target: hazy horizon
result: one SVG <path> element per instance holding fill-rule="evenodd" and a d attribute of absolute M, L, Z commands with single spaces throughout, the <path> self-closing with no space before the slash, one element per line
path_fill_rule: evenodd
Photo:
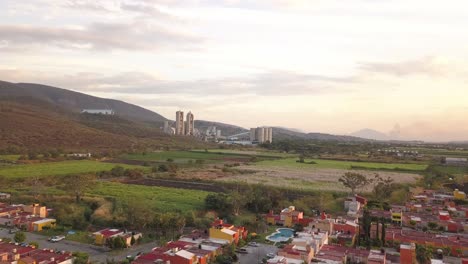
<path fill-rule="evenodd" d="M 346 135 L 368 127 L 388 134 L 393 138 L 405 140 L 445 141 L 468 140 L 468 125 L 464 117 L 468 115 L 468 94 L 465 87 L 468 83 L 468 34 L 463 34 L 468 23 L 465 1 L 440 2 L 388 0 L 323 1 L 278 0 L 262 1 L 210 0 L 71 1 L 52 0 L 20 1 L 7 0 L 0 3 L 0 80 L 15 82 L 34 82 L 73 90 L 101 97 L 123 100 L 153 110 L 173 120 L 176 109 L 191 110 L 197 119 L 215 121 L 250 127 L 265 125 L 296 128 L 304 131 Z"/>

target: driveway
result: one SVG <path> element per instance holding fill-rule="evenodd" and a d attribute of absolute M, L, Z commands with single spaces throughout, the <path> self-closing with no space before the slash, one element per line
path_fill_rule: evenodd
<path fill-rule="evenodd" d="M 239 258 L 239 263 L 242 264 L 250 264 L 261 263 L 261 260 L 265 257 L 267 253 L 272 253 L 276 254 L 277 250 L 279 249 L 275 246 L 264 244 L 258 244 L 258 247 L 247 246 L 245 247 L 249 253 L 245 254 L 237 254 Z"/>
<path fill-rule="evenodd" d="M 122 250 L 116 251 L 111 251 L 105 247 L 101 247 L 93 245 L 85 244 L 73 241 L 64 240 L 54 243 L 47 241 L 48 237 L 32 233 L 25 232 L 26 236 L 26 242 L 36 242 L 39 244 L 39 248 L 44 249 L 44 248 L 53 249 L 59 251 L 64 251 L 73 252 L 78 251 L 88 253 L 92 262 L 97 262 L 106 263 L 106 259 L 113 259 L 117 261 L 121 261 L 128 255 L 134 255 L 140 252 L 149 252 L 152 248 L 156 247 L 156 243 L 149 243 L 135 246 L 129 249 Z M 9 229 L 2 228 L 0 231 L 0 238 L 10 238 L 13 242 L 14 234 L 9 234 Z"/>

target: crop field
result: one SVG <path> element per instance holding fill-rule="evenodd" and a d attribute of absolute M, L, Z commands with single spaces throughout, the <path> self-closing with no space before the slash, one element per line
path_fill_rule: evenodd
<path fill-rule="evenodd" d="M 77 161 L 71 161 L 55 162 L 31 164 L 19 165 L 15 165 L 4 167 L 0 167 L 0 175 L 9 178 L 24 178 L 31 177 L 58 176 L 71 174 L 88 173 L 104 171 L 108 171 L 117 166 L 121 166 L 125 168 L 139 168 L 146 169 L 145 167 L 135 166 L 121 164 L 105 163 L 96 161 L 82 160 Z"/>
<path fill-rule="evenodd" d="M 222 154 L 240 155 L 245 156 L 265 157 L 268 158 L 283 158 L 294 157 L 298 155 L 284 153 L 268 151 L 245 150 L 225 149 L 209 149 L 208 151 L 209 153 Z M 190 152 L 197 152 L 206 153 L 205 150 L 193 150 Z"/>
<path fill-rule="evenodd" d="M 5 161 L 17 161 L 20 157 L 20 155 L 0 155 L 0 161 L 4 160 Z"/>
<path fill-rule="evenodd" d="M 142 154 L 128 154 L 121 156 L 121 158 L 131 160 L 149 161 L 156 162 L 165 162 L 170 159 L 177 163 L 186 163 L 190 161 L 195 162 L 195 160 L 203 160 L 209 163 L 214 163 L 226 161 L 248 161 L 250 156 L 236 154 L 224 153 L 188 151 L 165 151 L 163 152 L 154 152 Z"/>
<path fill-rule="evenodd" d="M 267 160 L 256 163 L 256 166 L 263 167 L 280 167 L 287 168 L 305 170 L 312 169 L 337 169 L 348 170 L 353 168 L 351 167 L 359 167 L 359 169 L 386 170 L 421 171 L 425 170 L 429 165 L 423 164 L 390 163 L 359 162 L 345 161 L 330 160 L 316 159 L 306 159 L 305 162 L 307 163 L 303 163 L 295 162 L 299 159 L 295 158 L 289 158 L 287 159 Z M 314 162 L 316 164 L 309 164 L 310 161 Z"/>
<path fill-rule="evenodd" d="M 279 166 L 273 167 L 251 165 L 249 166 L 241 166 L 237 168 L 255 171 L 253 173 L 247 174 L 236 174 L 216 179 L 220 181 L 235 182 L 239 181 L 249 183 L 257 183 L 293 189 L 324 191 L 347 191 L 339 182 L 340 177 L 350 170 L 344 169 L 318 168 L 302 169 L 294 167 L 283 167 Z M 365 176 L 369 179 L 373 179 L 375 172 L 384 178 L 391 177 L 395 182 L 402 183 L 414 183 L 421 176 L 415 173 L 384 171 L 352 170 Z M 372 186 L 368 185 L 361 191 L 371 191 Z"/>
<path fill-rule="evenodd" d="M 297 158 L 286 158 L 288 159 L 265 160 L 249 165 L 242 165 L 236 169 L 252 172 L 229 175 L 215 179 L 219 181 L 240 181 L 250 183 L 259 183 L 293 189 L 324 191 L 348 191 L 339 182 L 340 177 L 351 170 L 372 179 L 376 173 L 385 178 L 389 177 L 399 183 L 414 183 L 422 176 L 417 174 L 422 172 L 426 169 L 428 165 L 422 164 L 384 163 L 362 162 L 352 162 L 332 160 L 314 159 L 306 159 L 304 163 L 296 162 Z M 364 187 L 362 191 L 371 191 L 372 185 Z M 313 163 L 307 163 L 313 161 Z"/>
<path fill-rule="evenodd" d="M 183 212 L 191 210 L 198 210 L 203 208 L 204 204 L 204 200 L 209 193 L 205 191 L 181 189 L 164 187 L 149 186 L 126 184 L 111 182 L 100 182 L 88 193 L 91 195 L 107 197 L 111 197 L 121 201 L 137 201 L 157 210 L 169 212 L 170 211 L 179 211 Z"/>

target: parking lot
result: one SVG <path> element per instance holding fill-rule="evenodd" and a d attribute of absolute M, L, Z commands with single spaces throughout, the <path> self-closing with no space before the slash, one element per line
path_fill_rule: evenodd
<path fill-rule="evenodd" d="M 274 253 L 275 255 L 278 250 L 279 249 L 275 246 L 264 244 L 258 244 L 258 247 L 246 246 L 245 249 L 246 247 L 248 253 L 246 254 L 238 254 L 240 264 L 250 264 L 261 263 L 262 259 L 269 253 Z"/>

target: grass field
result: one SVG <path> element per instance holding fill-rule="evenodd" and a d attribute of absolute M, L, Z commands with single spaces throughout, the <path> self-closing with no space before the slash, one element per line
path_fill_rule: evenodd
<path fill-rule="evenodd" d="M 268 151 L 245 150 L 225 149 L 209 149 L 208 151 L 209 153 L 222 154 L 227 154 L 236 155 L 261 157 L 272 158 L 283 158 L 294 157 L 298 155 L 284 153 Z M 190 152 L 199 152 L 206 153 L 205 150 L 193 150 Z"/>
<path fill-rule="evenodd" d="M 144 167 L 120 164 L 106 163 L 96 161 L 82 160 L 77 161 L 68 161 L 58 162 L 42 163 L 22 165 L 16 165 L 5 167 L 0 167 L 0 175 L 9 178 L 25 178 L 35 176 L 41 177 L 46 176 L 57 176 L 70 174 L 87 173 L 105 171 L 111 170 L 114 167 L 118 165 L 127 168 L 138 168 L 147 169 Z"/>
<path fill-rule="evenodd" d="M 435 171 L 440 173 L 444 173 L 456 176 L 459 175 L 464 175 L 468 174 L 468 168 L 466 167 L 453 166 L 448 166 L 436 165 L 431 167 L 431 169 Z"/>
<path fill-rule="evenodd" d="M 296 162 L 298 158 L 289 158 L 287 159 L 267 160 L 256 163 L 256 166 L 269 167 L 275 167 L 294 168 L 303 170 L 312 169 L 323 169 L 327 168 L 332 169 L 352 169 L 353 165 L 359 167 L 363 169 L 371 169 L 376 170 L 380 169 L 387 170 L 395 170 L 418 171 L 422 171 L 426 169 L 428 165 L 422 164 L 384 163 L 362 162 L 338 161 L 334 160 L 310 159 L 305 160 L 306 163 L 312 161 L 317 164 L 312 164 L 302 163 Z"/>
<path fill-rule="evenodd" d="M 0 162 L 1 160 L 10 161 L 17 161 L 20 157 L 20 155 L 0 155 Z"/>
<path fill-rule="evenodd" d="M 162 152 L 154 152 L 143 154 L 127 154 L 120 157 L 124 159 L 145 161 L 164 162 L 168 159 L 172 159 L 178 163 L 186 163 L 190 160 L 194 161 L 197 160 L 204 160 L 211 163 L 221 162 L 229 160 L 241 159 L 245 160 L 248 159 L 248 156 L 235 154 L 223 153 L 188 151 L 166 151 Z"/>
<path fill-rule="evenodd" d="M 124 184 L 112 182 L 99 182 L 88 194 L 106 197 L 112 197 L 122 201 L 137 201 L 143 203 L 151 208 L 163 211 L 179 211 L 183 212 L 191 210 L 198 210 L 203 208 L 205 197 L 210 193 L 203 191 L 161 187 L 137 185 Z"/>

